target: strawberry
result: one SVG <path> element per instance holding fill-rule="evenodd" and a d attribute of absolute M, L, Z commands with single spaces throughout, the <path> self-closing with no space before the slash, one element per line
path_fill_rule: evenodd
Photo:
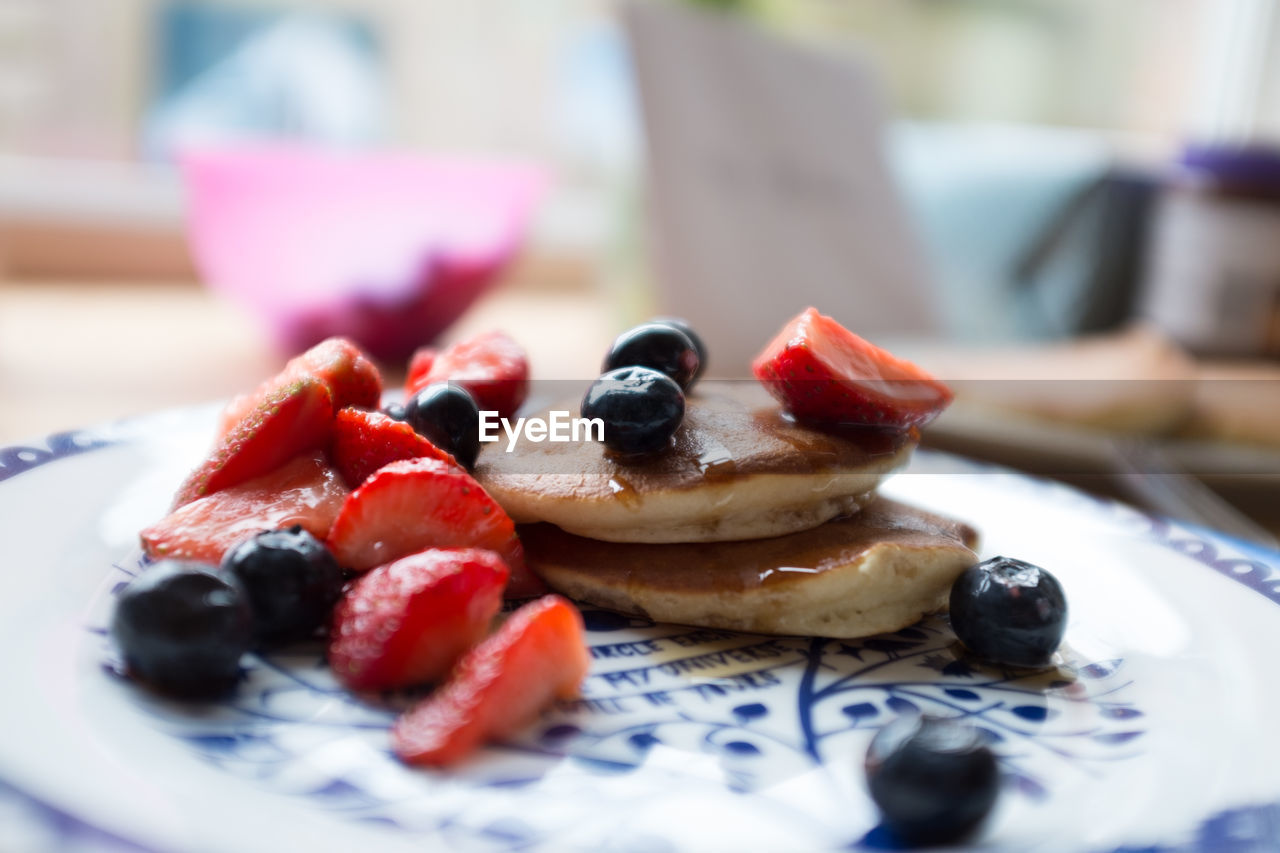
<path fill-rule="evenodd" d="M 523 348 L 503 332 L 491 331 L 454 344 L 437 354 L 429 350 L 419 350 L 412 359 L 406 389 L 406 399 L 433 382 L 454 381 L 470 392 L 481 410 L 498 412 L 500 417 L 511 417 L 527 397 L 529 365 Z"/>
<path fill-rule="evenodd" d="M 318 452 L 301 455 L 265 475 L 207 495 L 184 504 L 164 518 L 141 531 L 142 548 L 150 558 L 177 558 L 219 563 L 225 551 L 239 542 L 263 530 L 274 530 L 299 525 L 321 540 L 325 538 L 348 492 L 338 475 Z"/>
<path fill-rule="evenodd" d="M 356 580 L 334 610 L 327 660 L 338 680 L 352 690 L 381 690 L 441 680 L 464 653 L 484 638 L 501 605 L 502 591 L 508 579 L 508 568 L 495 553 L 480 549 L 426 549 L 379 567 Z"/>
<path fill-rule="evenodd" d="M 179 488 L 174 503 L 175 508 L 205 495 L 239 484 L 270 472 L 300 453 L 324 447 L 328 440 L 334 418 L 333 398 L 329 386 L 321 380 L 308 376 L 303 376 L 269 391 L 216 442 L 210 456 L 192 472 Z"/>
<path fill-rule="evenodd" d="M 428 457 L 397 461 L 381 467 L 347 497 L 327 540 L 341 566 L 361 572 L 428 547 L 477 547 L 497 551 L 512 569 L 524 572 L 523 555 L 511 519 L 466 471 L 448 462 Z"/>
<path fill-rule="evenodd" d="M 897 358 L 844 328 L 834 320 L 810 308 L 789 322 L 753 361 L 753 373 L 797 420 L 829 425 L 861 425 L 901 429 L 925 426 L 950 404 L 953 395 L 949 388 L 910 362 Z"/>
<path fill-rule="evenodd" d="M 252 393 L 239 395 L 232 399 L 222 411 L 216 433 L 219 439 L 223 437 L 258 406 L 263 398 L 305 376 L 316 378 L 326 383 L 332 392 L 335 409 L 344 407 L 377 408 L 381 401 L 382 381 L 378 369 L 361 351 L 356 345 L 343 338 L 329 338 L 290 360 L 279 373 L 260 384 Z"/>
<path fill-rule="evenodd" d="M 290 376 L 311 375 L 328 383 L 333 393 L 335 408 L 353 407 L 375 409 L 380 405 L 383 388 L 381 376 L 376 366 L 356 344 L 345 338 L 333 337 L 315 345 L 286 364 L 284 373 Z"/>
<path fill-rule="evenodd" d="M 391 742 L 394 753 L 407 763 L 440 766 L 454 765 L 486 741 L 511 736 L 533 721 L 552 701 L 576 697 L 589 666 L 581 615 L 567 600 L 551 594 L 521 607 L 491 636 L 465 655 L 442 687 L 401 716 L 391 727 Z"/>
<path fill-rule="evenodd" d="M 428 457 L 456 464 L 452 456 L 434 445 L 405 422 L 398 421 L 382 413 L 355 408 L 344 408 L 337 413 L 329 446 L 329 457 L 350 488 L 356 488 L 378 469 L 391 462 L 409 458 Z"/>
<path fill-rule="evenodd" d="M 409 364 L 405 385 L 406 399 L 432 381 L 427 378 L 440 351 L 431 347 L 420 347 L 412 354 Z"/>

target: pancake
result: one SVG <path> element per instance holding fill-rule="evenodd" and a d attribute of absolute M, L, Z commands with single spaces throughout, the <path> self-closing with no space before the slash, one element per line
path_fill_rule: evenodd
<path fill-rule="evenodd" d="M 757 541 L 636 545 L 608 543 L 576 536 L 544 523 L 520 528 L 527 565 L 557 591 L 577 600 L 659 621 L 761 633 L 849 638 L 900 630 L 929 613 L 945 609 L 952 581 L 975 561 L 976 531 L 967 525 L 883 498 L 876 498 L 855 515 L 831 521 L 808 531 Z"/>
<path fill-rule="evenodd" d="M 547 522 L 580 536 L 611 542 L 663 543 L 724 541 L 773 537 L 815 527 L 833 518 L 852 513 L 870 500 L 882 479 L 909 462 L 918 434 L 865 429 L 834 434 L 808 429 L 788 419 L 757 383 L 722 383 L 714 390 L 701 390 L 687 399 L 685 416 L 669 449 L 639 461 L 619 461 L 596 441 L 544 442 L 519 441 L 510 453 L 501 445 L 489 445 L 482 453 L 473 474 L 517 523 Z"/>

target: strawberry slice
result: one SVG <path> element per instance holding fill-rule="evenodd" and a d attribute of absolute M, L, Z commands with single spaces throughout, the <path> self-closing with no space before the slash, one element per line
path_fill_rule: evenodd
<path fill-rule="evenodd" d="M 427 457 L 395 461 L 377 470 L 348 496 L 329 534 L 328 544 L 342 566 L 361 572 L 429 547 L 477 547 L 497 551 L 513 571 L 525 571 L 522 551 L 511 519 L 466 471 L 446 461 Z"/>
<path fill-rule="evenodd" d="M 346 338 L 334 337 L 320 342 L 286 364 L 284 373 L 289 376 L 311 375 L 328 383 L 333 393 L 335 408 L 353 407 L 375 409 L 380 405 L 383 388 L 382 380 L 377 367 L 356 344 Z"/>
<path fill-rule="evenodd" d="M 353 342 L 343 338 L 329 338 L 289 361 L 279 373 L 259 385 L 252 393 L 239 395 L 230 401 L 220 415 L 216 436 L 220 439 L 256 408 L 265 397 L 305 376 L 316 378 L 326 383 L 332 393 L 335 408 L 353 407 L 373 409 L 380 404 L 383 387 L 381 377 L 377 368 Z"/>
<path fill-rule="evenodd" d="M 419 349 L 411 360 L 405 398 L 411 398 L 415 393 L 433 382 L 447 381 L 456 382 L 470 392 L 481 410 L 496 411 L 502 417 L 512 416 L 527 397 L 529 372 L 528 359 L 522 347 L 502 331 L 491 331 L 454 344 L 439 353 L 426 349 Z"/>
<path fill-rule="evenodd" d="M 227 549 L 261 531 L 283 529 L 298 524 L 321 540 L 325 538 L 349 491 L 320 453 L 300 455 L 268 474 L 205 496 L 184 504 L 164 518 L 141 531 L 142 548 L 150 558 L 177 558 L 219 563 Z"/>
<path fill-rule="evenodd" d="M 427 378 L 439 352 L 436 348 L 428 347 L 420 347 L 412 354 L 409 364 L 405 385 L 406 399 L 414 392 L 430 384 L 431 380 Z"/>
<path fill-rule="evenodd" d="M 324 447 L 327 443 L 334 418 L 333 398 L 329 386 L 321 380 L 308 376 L 302 376 L 265 393 L 255 406 L 216 442 L 210 456 L 190 474 L 178 490 L 174 504 L 175 508 L 205 495 L 239 484 L 270 472 L 300 453 Z"/>
<path fill-rule="evenodd" d="M 379 567 L 356 580 L 336 607 L 332 623 L 328 659 L 336 678 L 352 690 L 381 690 L 442 680 L 460 657 L 484 638 L 502 602 L 502 592 L 508 578 L 508 568 L 494 552 L 480 549 L 427 549 Z"/>
<path fill-rule="evenodd" d="M 787 324 L 753 361 L 753 372 L 775 398 L 799 420 L 825 425 L 862 425 L 902 429 L 925 426 L 950 404 L 953 395 L 948 387 L 912 363 L 896 357 L 851 332 L 832 319 L 810 307 Z"/>
<path fill-rule="evenodd" d="M 463 656 L 445 685 L 401 716 L 391 728 L 392 750 L 407 763 L 440 766 L 454 765 L 487 741 L 511 736 L 533 721 L 552 701 L 576 697 L 589 666 L 581 615 L 567 600 L 551 594 L 521 607 L 490 637 Z"/>
<path fill-rule="evenodd" d="M 410 458 L 429 457 L 456 464 L 452 456 L 434 445 L 405 422 L 398 421 L 382 413 L 355 408 L 344 408 L 337 413 L 329 446 L 329 457 L 349 487 L 356 488 L 378 469 L 392 462 Z"/>

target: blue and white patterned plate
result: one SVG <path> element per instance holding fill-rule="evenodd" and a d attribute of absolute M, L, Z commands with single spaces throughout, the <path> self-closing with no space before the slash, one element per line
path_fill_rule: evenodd
<path fill-rule="evenodd" d="M 388 754 L 386 728 L 403 697 L 373 704 L 336 688 L 316 647 L 248 660 L 248 678 L 233 699 L 196 708 L 165 703 L 113 675 L 104 631 L 113 590 L 137 570 L 136 530 L 157 517 L 208 439 L 215 412 L 200 408 L 0 450 L 0 548 L 6 588 L 0 604 L 4 696 L 0 716 L 0 850 L 424 850 L 816 850 L 884 847 L 860 771 L 867 742 L 887 719 L 918 710 L 967 718 L 981 728 L 999 755 L 1007 784 L 981 845 L 994 850 L 1270 850 L 1280 847 L 1280 687 L 1280 556 L 1181 527 L 1063 487 L 946 456 L 926 453 L 885 487 L 891 495 L 966 520 L 982 530 L 982 555 L 1007 554 L 1042 564 L 1062 578 L 1073 613 L 1057 670 L 1038 675 L 997 670 L 966 658 L 941 617 L 889 635 L 854 642 L 755 636 L 644 622 L 586 611 L 593 661 L 582 700 L 558 707 L 521 736 L 446 774 L 403 767 Z"/>

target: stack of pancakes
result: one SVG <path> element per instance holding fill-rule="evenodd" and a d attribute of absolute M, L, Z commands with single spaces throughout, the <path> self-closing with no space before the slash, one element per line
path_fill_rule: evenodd
<path fill-rule="evenodd" d="M 945 606 L 952 580 L 974 561 L 975 531 L 965 525 L 877 496 L 879 483 L 908 462 L 918 440 L 915 433 L 857 430 L 837 434 L 808 428 L 790 421 L 756 383 L 724 384 L 708 391 L 706 383 L 687 399 L 686 415 L 668 450 L 639 460 L 614 458 L 598 442 L 518 442 L 509 453 L 503 445 L 490 445 L 481 455 L 474 475 L 519 525 L 529 567 L 556 590 L 578 600 L 660 621 L 755 632 L 851 638 L 900 629 Z"/>

